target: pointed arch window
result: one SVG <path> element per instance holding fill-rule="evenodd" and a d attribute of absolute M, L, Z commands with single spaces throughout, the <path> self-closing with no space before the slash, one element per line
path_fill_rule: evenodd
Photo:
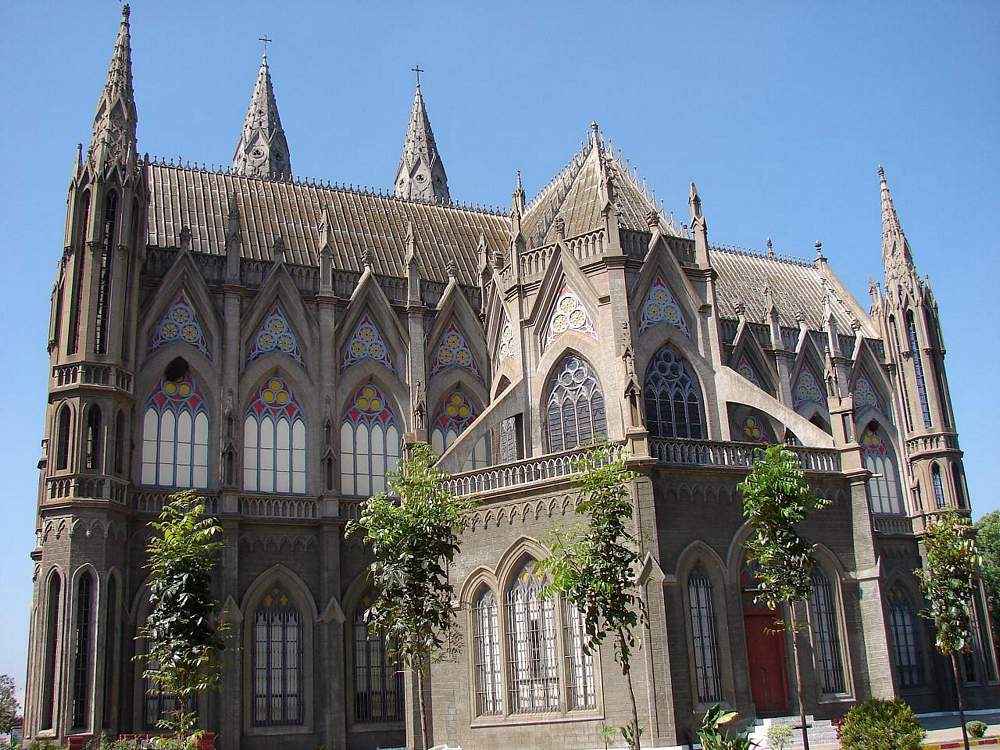
<path fill-rule="evenodd" d="M 110 316 L 109 303 L 111 292 L 114 254 L 116 250 L 117 195 L 113 191 L 108 194 L 105 202 L 104 223 L 97 294 L 96 328 L 95 351 L 100 354 L 107 353 L 109 320 Z"/>
<path fill-rule="evenodd" d="M 42 707 L 40 729 L 52 729 L 55 725 L 56 692 L 60 684 L 59 677 L 56 673 L 58 665 L 59 625 L 61 618 L 61 578 L 58 572 L 53 571 L 49 580 L 47 602 L 46 601 L 44 668 L 42 675 Z"/>
<path fill-rule="evenodd" d="M 185 293 L 181 291 L 166 311 L 155 329 L 149 345 L 149 351 L 155 351 L 171 343 L 180 342 L 194 347 L 210 359 L 210 354 L 202 325 L 193 306 Z"/>
<path fill-rule="evenodd" d="M 640 326 L 640 333 L 660 323 L 672 325 L 682 331 L 685 335 L 690 336 L 688 327 L 681 309 L 663 278 L 658 275 L 654 280 L 643 304 Z"/>
<path fill-rule="evenodd" d="M 385 491 L 387 474 L 396 471 L 399 458 L 400 434 L 395 418 L 384 395 L 373 382 L 360 387 L 348 404 L 340 432 L 341 454 L 341 491 L 344 495 L 365 497 Z"/>
<path fill-rule="evenodd" d="M 404 695 L 403 674 L 399 666 L 390 660 L 384 635 L 371 633 L 366 622 L 366 608 L 359 607 L 354 623 L 354 721 L 365 723 L 402 722 L 404 711 Z"/>
<path fill-rule="evenodd" d="M 477 411 L 471 399 L 460 389 L 455 389 L 443 398 L 434 422 L 431 437 L 431 445 L 439 455 L 444 453 L 458 437 L 477 418 Z M 475 444 L 462 470 L 471 470 L 488 466 L 490 462 L 489 434 L 484 434 Z"/>
<path fill-rule="evenodd" d="M 68 404 L 63 404 L 60 408 L 57 419 L 56 452 L 55 468 L 58 470 L 67 470 L 69 462 L 69 452 L 71 433 L 71 412 Z"/>
<path fill-rule="evenodd" d="M 703 570 L 698 569 L 688 577 L 688 603 L 693 643 L 695 678 L 699 703 L 709 703 L 721 701 L 721 688 L 712 581 Z"/>
<path fill-rule="evenodd" d="M 91 622 L 93 606 L 93 579 L 90 572 L 84 572 L 77 581 L 74 643 L 74 659 L 72 721 L 73 728 L 86 728 L 89 724 L 90 688 L 92 678 L 91 659 L 91 637 L 92 631 Z"/>
<path fill-rule="evenodd" d="M 820 382 L 815 373 L 808 365 L 804 365 L 798 375 L 793 392 L 793 398 L 794 408 L 798 411 L 805 405 L 813 403 L 825 407 L 826 402 Z"/>
<path fill-rule="evenodd" d="M 665 346 L 658 351 L 648 366 L 645 379 L 645 404 L 647 429 L 653 437 L 668 438 L 692 438 L 699 439 L 703 437 L 702 394 L 696 376 L 686 361 L 671 346 Z"/>
<path fill-rule="evenodd" d="M 857 414 L 861 414 L 869 409 L 883 414 L 881 407 L 879 398 L 874 388 L 868 378 L 864 374 L 860 374 L 856 380 L 853 392 L 853 397 L 855 412 Z"/>
<path fill-rule="evenodd" d="M 563 358 L 551 381 L 546 408 L 546 426 L 549 452 L 558 452 L 589 443 L 607 435 L 605 401 L 599 382 L 589 363 L 577 355 L 572 354 Z"/>
<path fill-rule="evenodd" d="M 303 683 L 304 631 L 302 615 L 285 592 L 276 587 L 263 596 L 254 613 L 252 650 L 253 678 L 253 705 L 252 716 L 254 726 L 290 726 L 302 724 L 304 719 Z"/>
<path fill-rule="evenodd" d="M 737 373 L 750 382 L 759 388 L 763 389 L 762 382 L 755 367 L 747 355 L 743 354 L 738 361 L 736 369 Z"/>
<path fill-rule="evenodd" d="M 913 688 L 923 686 L 923 672 L 916 612 L 909 599 L 901 589 L 896 587 L 889 594 L 890 629 L 892 640 L 892 654 L 901 688 Z"/>
<path fill-rule="evenodd" d="M 431 369 L 432 375 L 451 367 L 463 368 L 473 373 L 477 378 L 481 379 L 480 369 L 462 331 L 455 322 L 450 322 L 436 350 L 434 362 Z"/>
<path fill-rule="evenodd" d="M 964 481 L 961 470 L 957 462 L 951 463 L 951 469 L 957 505 L 960 508 L 966 508 Z"/>
<path fill-rule="evenodd" d="M 940 510 L 946 508 L 946 502 L 943 484 L 940 471 L 939 465 L 934 463 L 931 470 L 932 478 L 932 483 L 934 492 L 936 508 Z"/>
<path fill-rule="evenodd" d="M 487 588 L 482 591 L 476 600 L 473 608 L 476 704 L 477 715 L 501 715 L 503 710 L 503 695 L 497 599 L 493 591 Z"/>
<path fill-rule="evenodd" d="M 563 334 L 570 331 L 574 331 L 587 334 L 594 338 L 598 338 L 589 312 L 574 290 L 567 286 L 564 286 L 552 310 L 548 323 L 545 343 L 546 347 Z"/>
<path fill-rule="evenodd" d="M 69 354 L 77 353 L 82 319 L 82 281 L 87 272 L 87 244 L 90 232 L 91 192 L 87 190 L 83 204 L 82 213 L 80 217 L 81 231 L 78 248 L 74 254 L 72 292 L 68 349 Z"/>
<path fill-rule="evenodd" d="M 118 661 L 119 613 L 120 605 L 118 601 L 118 581 L 116 576 L 109 575 L 107 581 L 107 603 L 105 607 L 105 641 L 103 667 L 104 683 L 104 699 L 103 724 L 104 728 L 112 727 L 116 692 L 118 681 L 118 670 L 116 665 Z"/>
<path fill-rule="evenodd" d="M 558 712 L 559 708 L 559 669 L 556 640 L 555 607 L 553 599 L 541 595 L 547 580 L 531 560 L 520 571 L 506 593 L 506 610 L 509 671 L 509 709 L 513 714 Z"/>
<path fill-rule="evenodd" d="M 300 364 L 303 362 L 297 339 L 280 306 L 275 304 L 264 318 L 254 335 L 246 361 L 247 365 L 265 354 L 276 351 L 287 355 Z"/>
<path fill-rule="evenodd" d="M 125 458 L 125 418 L 123 410 L 118 410 L 115 420 L 113 467 L 114 472 L 119 475 L 124 474 Z"/>
<path fill-rule="evenodd" d="M 141 475 L 143 484 L 156 486 L 204 488 L 208 486 L 208 409 L 200 387 L 182 360 L 175 360 L 146 401 L 143 420 L 143 439 Z"/>
<path fill-rule="evenodd" d="M 365 360 L 371 360 L 382 364 L 392 372 L 393 368 L 389 354 L 389 350 L 377 325 L 368 313 L 364 313 L 357 325 L 348 344 L 342 365 L 342 369 Z"/>
<path fill-rule="evenodd" d="M 872 422 L 863 432 L 861 442 L 865 466 L 873 475 L 867 480 L 872 511 L 876 513 L 900 514 L 905 512 L 899 480 L 898 469 L 894 452 L 890 442 L 876 422 Z"/>
<path fill-rule="evenodd" d="M 810 597 L 818 672 L 823 693 L 832 694 L 845 692 L 844 670 L 842 661 L 835 593 L 833 586 L 829 578 L 821 568 L 817 567 L 813 574 L 813 592 Z"/>
<path fill-rule="evenodd" d="M 88 408 L 86 422 L 84 467 L 88 470 L 100 472 L 102 463 L 101 458 L 101 429 L 102 417 L 100 407 L 94 403 Z"/>
<path fill-rule="evenodd" d="M 916 329 L 912 312 L 907 312 L 907 334 L 910 351 L 912 358 L 923 423 L 925 428 L 930 428 L 932 424 L 921 352 L 919 347 Z"/>
<path fill-rule="evenodd" d="M 293 391 L 284 379 L 276 375 L 269 378 L 260 386 L 248 407 L 244 423 L 244 489 L 250 491 L 285 493 L 304 493 L 306 489 L 306 426 L 303 409 Z"/>

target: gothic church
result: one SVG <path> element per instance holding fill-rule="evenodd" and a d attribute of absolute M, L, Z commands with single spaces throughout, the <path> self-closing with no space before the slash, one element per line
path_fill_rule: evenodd
<path fill-rule="evenodd" d="M 759 444 L 784 441 L 794 447 L 816 492 L 832 502 L 804 525 L 820 560 L 800 636 L 806 711 L 822 722 L 868 697 L 901 695 L 920 712 L 952 708 L 951 670 L 936 654 L 912 570 L 920 564 L 919 535 L 942 508 L 969 509 L 935 296 L 917 269 L 881 169 L 883 285 L 873 283 L 868 312 L 839 281 L 817 242 L 815 259 L 802 260 L 711 245 L 702 199 L 692 182 L 686 224 L 666 218 L 634 171 L 594 125 L 567 165 L 529 202 L 517 178 L 508 212 L 487 211 L 454 203 L 419 84 L 392 190 L 385 194 L 296 179 L 265 56 L 230 168 L 219 171 L 151 159 L 137 151 L 128 9 L 125 5 L 88 147 L 73 163 L 64 240 L 52 291 L 48 396 L 40 470 L 25 726 L 29 739 L 150 732 L 171 699 L 150 692 L 142 677 L 146 525 L 177 488 L 198 488 L 225 529 L 225 547 L 214 582 L 228 627 L 221 691 L 200 698 L 201 721 L 225 750 L 373 750 L 417 742 L 413 678 L 397 670 L 361 621 L 371 597 L 365 549 L 342 532 L 367 497 L 382 490 L 406 443 L 426 440 L 439 452 L 450 490 L 477 500 L 453 574 L 462 651 L 431 670 L 428 715 L 434 742 L 452 747 L 581 750 L 603 746 L 600 727 L 628 720 L 624 684 L 609 650 L 584 654 L 580 616 L 568 603 L 539 597 L 544 580 L 535 567 L 550 529 L 573 523 L 572 459 L 595 436 L 621 444 L 640 477 L 631 484 L 643 560 L 640 581 L 650 616 L 633 669 L 645 745 L 668 749 L 688 743 L 705 708 L 719 701 L 749 718 L 797 713 L 790 637 L 764 631 L 774 614 L 753 604 L 743 544 L 747 533 L 736 490 Z M 970 704 L 997 705 L 997 662 L 982 592 L 973 603 L 977 640 L 962 669 Z"/>

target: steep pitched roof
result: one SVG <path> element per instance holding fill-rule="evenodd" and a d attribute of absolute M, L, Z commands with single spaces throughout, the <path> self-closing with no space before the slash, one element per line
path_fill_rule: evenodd
<path fill-rule="evenodd" d="M 146 166 L 150 195 L 148 211 L 148 246 L 167 248 L 179 248 L 181 228 L 186 225 L 191 229 L 191 251 L 219 255 L 225 254 L 225 234 L 231 195 L 239 208 L 243 258 L 269 260 L 275 237 L 282 237 L 286 261 L 293 264 L 319 265 L 319 229 L 324 206 L 328 208 L 330 238 L 335 269 L 362 271 L 364 253 L 369 252 L 376 274 L 404 277 L 407 225 L 412 221 L 418 262 L 425 278 L 446 283 L 448 260 L 455 260 L 460 284 L 478 285 L 478 243 L 481 234 L 490 248 L 505 248 L 508 242 L 509 220 L 505 215 L 459 207 L 404 200 L 389 196 L 295 182 L 271 180 L 153 163 Z"/>
<path fill-rule="evenodd" d="M 588 232 L 601 225 L 605 198 L 603 187 L 606 179 L 610 179 L 620 227 L 642 231 L 648 230 L 646 218 L 650 211 L 656 210 L 655 202 L 645 186 L 641 184 L 619 156 L 614 156 L 610 151 L 594 124 L 590 137 L 568 163 L 531 202 L 526 208 L 522 224 L 522 232 L 530 248 L 551 244 L 556 238 L 554 224 L 557 217 L 565 222 L 565 236 L 570 237 Z"/>

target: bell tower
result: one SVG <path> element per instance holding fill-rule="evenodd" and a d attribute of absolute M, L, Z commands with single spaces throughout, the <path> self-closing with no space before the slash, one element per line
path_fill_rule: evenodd
<path fill-rule="evenodd" d="M 897 421 L 901 430 L 910 472 L 910 504 L 913 515 L 925 518 L 947 508 L 956 508 L 968 512 L 970 506 L 945 367 L 945 352 L 937 304 L 928 278 L 920 278 L 891 196 L 884 170 L 879 167 L 881 201 L 884 292 L 875 284 L 872 288 L 873 303 L 872 316 L 880 328 L 890 368 L 893 372 L 898 394 L 897 407 L 901 414 Z"/>

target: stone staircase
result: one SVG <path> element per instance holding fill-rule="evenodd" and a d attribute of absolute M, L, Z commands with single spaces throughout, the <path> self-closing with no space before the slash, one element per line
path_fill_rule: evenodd
<path fill-rule="evenodd" d="M 760 719 L 756 720 L 748 737 L 757 744 L 758 750 L 773 750 L 767 741 L 767 734 L 770 727 L 775 724 L 783 724 L 791 727 L 793 733 L 789 750 L 794 750 L 803 748 L 798 716 Z M 819 750 L 819 748 L 838 747 L 839 743 L 836 736 L 836 729 L 829 720 L 814 720 L 813 716 L 807 715 L 808 736 L 811 750 Z"/>

